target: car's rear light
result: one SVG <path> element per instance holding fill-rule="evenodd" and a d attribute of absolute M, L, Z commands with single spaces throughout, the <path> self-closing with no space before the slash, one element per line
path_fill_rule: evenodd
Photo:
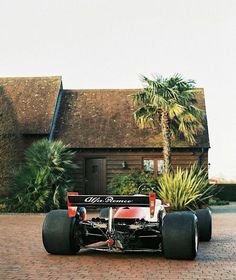
<path fill-rule="evenodd" d="M 152 218 L 154 217 L 156 202 L 156 193 L 153 192 L 149 194 L 149 199 L 150 213 L 150 217 Z"/>

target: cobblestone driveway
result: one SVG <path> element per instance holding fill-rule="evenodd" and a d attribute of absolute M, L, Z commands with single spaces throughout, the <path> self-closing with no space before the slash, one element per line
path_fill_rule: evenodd
<path fill-rule="evenodd" d="M 236 204 L 232 206 L 220 208 L 216 208 L 213 215 L 213 238 L 211 242 L 207 243 L 200 243 L 199 252 L 195 261 L 188 261 L 166 260 L 161 254 L 157 255 L 151 254 L 112 254 L 100 252 L 88 251 L 84 251 L 76 256 L 56 256 L 47 254 L 42 245 L 41 238 L 41 229 L 44 216 L 31 215 L 0 215 L 0 279 L 18 279 L 22 280 L 27 279 L 50 279 L 54 280 L 69 279 L 95 279 L 99 280 L 104 279 L 127 279 L 169 279 L 167 280 L 178 279 L 190 280 L 199 279 L 219 280 L 236 279 Z"/>

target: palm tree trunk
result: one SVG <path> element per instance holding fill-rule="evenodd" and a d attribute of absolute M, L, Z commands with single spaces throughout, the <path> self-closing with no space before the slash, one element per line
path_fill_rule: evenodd
<path fill-rule="evenodd" d="M 164 111 L 162 111 L 161 116 L 161 126 L 163 141 L 163 149 L 164 167 L 164 173 L 169 173 L 171 169 L 171 145 L 170 130 L 168 113 Z"/>

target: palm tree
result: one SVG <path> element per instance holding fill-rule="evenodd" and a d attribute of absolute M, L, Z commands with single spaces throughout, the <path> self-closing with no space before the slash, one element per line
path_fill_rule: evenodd
<path fill-rule="evenodd" d="M 157 76 L 152 80 L 142 75 L 142 80 L 144 83 L 144 88 L 137 94 L 133 96 L 134 102 L 139 108 L 134 113 L 134 117 L 137 124 L 140 128 L 149 127 L 156 128 L 160 127 L 162 135 L 163 141 L 164 173 L 168 173 L 171 169 L 171 140 L 172 140 L 181 136 L 191 144 L 195 144 L 196 142 L 195 138 L 196 134 L 201 132 L 204 130 L 202 123 L 205 113 L 196 106 L 197 101 L 195 97 L 196 93 L 195 84 L 194 80 L 184 80 L 179 73 L 169 78 L 164 78 L 161 76 Z"/>

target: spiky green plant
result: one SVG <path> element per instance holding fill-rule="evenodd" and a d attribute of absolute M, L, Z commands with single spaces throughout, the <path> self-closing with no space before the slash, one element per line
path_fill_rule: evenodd
<path fill-rule="evenodd" d="M 69 190 L 73 190 L 72 178 L 69 170 L 76 168 L 76 166 L 73 162 L 74 153 L 69 148 L 60 141 L 50 142 L 44 139 L 34 143 L 26 152 L 25 157 L 25 163 L 17 170 L 10 195 L 7 201 L 7 209 L 11 211 L 22 212 L 43 212 L 62 207 L 65 203 L 66 192 Z"/>
<path fill-rule="evenodd" d="M 157 190 L 157 196 L 165 203 L 169 203 L 172 211 L 181 210 L 197 209 L 202 205 L 207 204 L 209 198 L 213 196 L 214 186 L 208 185 L 208 176 L 206 171 L 204 168 L 200 168 L 195 164 L 189 168 L 185 169 L 178 167 L 176 171 L 164 174 L 159 180 L 159 186 Z"/>

